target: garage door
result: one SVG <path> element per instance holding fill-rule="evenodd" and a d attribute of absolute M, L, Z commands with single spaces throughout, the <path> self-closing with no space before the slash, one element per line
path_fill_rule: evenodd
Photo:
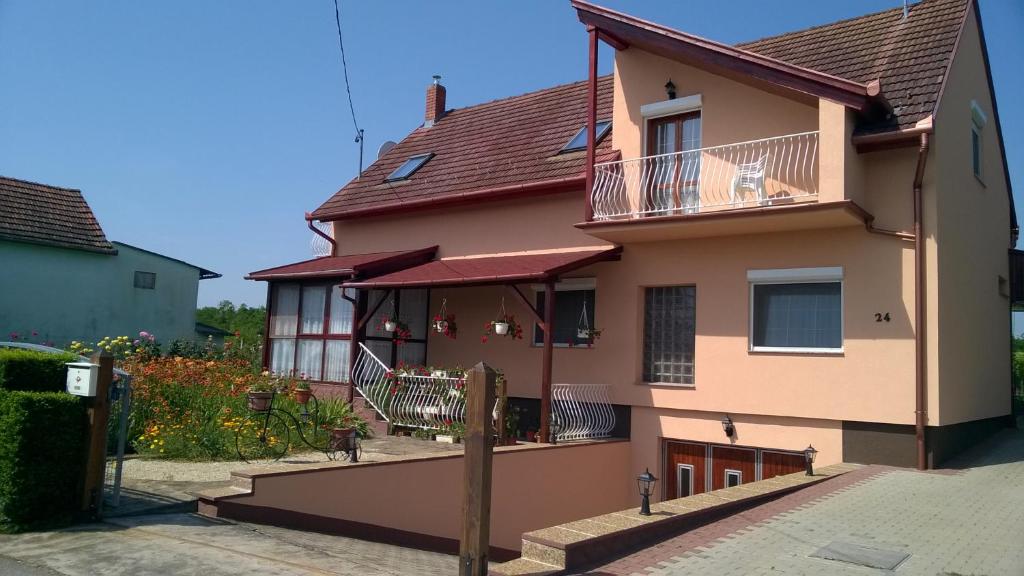
<path fill-rule="evenodd" d="M 774 449 L 713 444 L 683 440 L 664 440 L 664 454 L 663 485 L 666 499 L 673 499 L 738 485 L 804 470 L 804 457 L 802 453 Z"/>

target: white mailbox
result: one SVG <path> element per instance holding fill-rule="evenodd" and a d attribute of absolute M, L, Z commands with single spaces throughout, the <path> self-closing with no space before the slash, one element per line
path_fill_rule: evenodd
<path fill-rule="evenodd" d="M 96 395 L 99 365 L 86 362 L 72 362 L 66 363 L 67 369 L 67 375 L 66 386 L 67 392 L 74 395 L 81 396 L 92 397 Z"/>

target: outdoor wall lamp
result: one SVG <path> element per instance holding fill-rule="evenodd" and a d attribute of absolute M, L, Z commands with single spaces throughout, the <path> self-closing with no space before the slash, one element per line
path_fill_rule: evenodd
<path fill-rule="evenodd" d="M 816 455 L 818 451 L 810 444 L 804 451 L 805 462 L 806 468 L 806 476 L 813 476 L 813 463 L 815 459 Z"/>
<path fill-rule="evenodd" d="M 722 426 L 725 433 L 728 438 L 732 438 L 735 433 L 735 429 L 734 424 L 730 417 L 727 414 L 721 421 Z"/>
<path fill-rule="evenodd" d="M 669 101 L 676 98 L 676 87 L 670 78 L 664 86 L 666 90 Z"/>
<path fill-rule="evenodd" d="M 644 470 L 646 471 L 637 477 L 638 490 L 642 498 L 641 508 L 639 513 L 642 515 L 651 516 L 650 505 L 650 497 L 657 479 L 649 472 L 649 468 Z"/>

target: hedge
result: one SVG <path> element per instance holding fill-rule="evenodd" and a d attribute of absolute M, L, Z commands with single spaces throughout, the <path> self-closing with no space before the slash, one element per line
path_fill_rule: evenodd
<path fill-rule="evenodd" d="M 73 520 L 80 507 L 88 433 L 86 408 L 79 398 L 65 393 L 13 391 L 0 391 L 0 530 L 10 532 L 52 527 L 68 523 Z"/>
<path fill-rule="evenodd" d="M 66 390 L 66 362 L 78 361 L 78 357 L 69 353 L 50 353 L 32 350 L 14 349 L 0 349 L 0 389 L 45 392 L 57 392 Z"/>

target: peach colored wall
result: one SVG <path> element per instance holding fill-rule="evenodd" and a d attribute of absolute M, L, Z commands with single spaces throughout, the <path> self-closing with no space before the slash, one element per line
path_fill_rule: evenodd
<path fill-rule="evenodd" d="M 855 113 L 842 105 L 821 98 L 818 109 L 819 117 L 820 186 L 819 197 L 821 202 L 849 199 L 861 205 L 864 201 L 863 160 L 856 152 L 851 140 L 856 121 Z"/>
<path fill-rule="evenodd" d="M 439 256 L 443 257 L 589 246 L 607 245 L 572 226 L 584 220 L 584 197 L 582 193 L 568 192 L 513 201 L 484 202 L 468 206 L 419 211 L 415 213 L 335 222 L 335 236 L 338 240 L 338 255 L 422 248 L 435 244 L 440 245 Z"/>
<path fill-rule="evenodd" d="M 998 292 L 998 277 L 1008 278 L 1009 214 L 1007 191 L 989 90 L 984 68 L 977 24 L 973 16 L 966 22 L 936 117 L 934 142 L 939 191 L 937 235 L 939 260 L 938 288 L 939 362 L 939 407 L 930 415 L 929 424 L 948 424 L 1009 414 L 1010 318 L 1008 299 Z M 971 157 L 971 113 L 970 102 L 976 100 L 989 119 L 983 131 L 983 184 L 973 176 Z"/>
<path fill-rule="evenodd" d="M 369 524 L 458 540 L 460 536 L 464 465 L 464 458 L 460 455 L 389 463 L 340 466 L 317 471 L 257 478 L 252 496 L 238 501 L 239 504 L 269 507 Z M 494 452 L 491 518 L 491 545 L 519 551 L 523 532 L 623 509 L 632 505 L 633 474 L 630 468 L 630 443 L 621 441 L 573 445 L 498 448 Z"/>
<path fill-rule="evenodd" d="M 706 411 L 910 424 L 914 421 L 913 267 L 913 245 L 866 233 L 862 228 L 839 229 L 633 244 L 626 246 L 621 261 L 599 264 L 573 275 L 597 277 L 596 326 L 604 332 L 593 348 L 555 349 L 554 382 L 613 384 L 613 401 L 619 404 Z M 844 300 L 845 352 L 840 355 L 772 354 L 748 352 L 749 292 L 747 269 L 810 267 L 843 265 L 845 272 Z M 458 363 L 468 365 L 483 359 L 508 373 L 512 395 L 538 397 L 542 351 L 523 342 L 492 338 L 486 346 L 479 341 L 483 323 L 493 318 L 504 288 L 466 288 L 433 291 L 432 308 L 437 309 L 443 296 L 458 317 L 460 336 L 455 342 L 433 334 L 428 345 L 428 362 L 439 364 Z M 693 388 L 641 384 L 643 286 L 688 284 L 697 286 L 695 384 Z M 506 294 L 506 306 L 521 319 L 529 316 Z M 875 323 L 875 312 L 891 314 L 892 322 Z"/>
<path fill-rule="evenodd" d="M 725 436 L 720 421 L 725 414 L 641 407 L 634 407 L 632 411 L 632 469 L 641 471 L 648 467 L 658 478 L 664 475 L 664 463 L 662 451 L 662 439 L 687 440 L 725 445 L 750 446 L 796 451 L 801 451 L 811 444 L 819 451 L 815 461 L 816 467 L 842 462 L 842 431 L 840 422 L 827 420 L 782 418 L 745 414 L 729 413 L 735 425 L 735 435 L 731 442 Z M 665 493 L 663 485 L 658 497 Z"/>
<path fill-rule="evenodd" d="M 642 105 L 667 100 L 664 83 L 671 79 L 676 86 L 678 97 L 702 94 L 702 146 L 706 147 L 816 130 L 818 126 L 818 114 L 815 106 L 806 104 L 634 48 L 616 52 L 614 67 L 613 143 L 615 148 L 621 150 L 625 159 L 644 156 Z"/>

